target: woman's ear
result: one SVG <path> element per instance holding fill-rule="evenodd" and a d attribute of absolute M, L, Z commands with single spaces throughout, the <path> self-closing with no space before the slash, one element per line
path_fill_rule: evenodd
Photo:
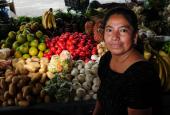
<path fill-rule="evenodd" d="M 134 37 L 133 41 L 134 43 L 133 44 L 137 45 L 138 35 L 137 31 L 135 34 L 134 32 L 133 39 Z"/>

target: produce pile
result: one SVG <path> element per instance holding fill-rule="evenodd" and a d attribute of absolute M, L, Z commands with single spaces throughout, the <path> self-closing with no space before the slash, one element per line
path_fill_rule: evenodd
<path fill-rule="evenodd" d="M 45 11 L 42 17 L 34 18 L 23 17 L 18 19 L 15 24 L 16 28 L 10 31 L 9 32 L 5 39 L 1 40 L 0 59 L 0 105 L 4 107 L 9 106 L 18 106 L 27 107 L 27 106 L 39 103 L 62 102 L 96 100 L 98 91 L 100 84 L 100 80 L 97 74 L 99 60 L 101 56 L 108 52 L 103 39 L 102 16 L 89 16 L 89 11 L 85 14 L 73 14 L 70 12 L 65 13 L 59 10 L 55 12 L 50 9 Z M 139 22 L 139 38 L 142 42 L 144 47 L 143 54 L 145 59 L 154 63 L 156 68 L 159 72 L 159 76 L 161 80 L 161 84 L 164 92 L 170 92 L 170 73 L 169 42 L 163 42 L 159 48 L 155 46 L 154 42 L 150 42 L 150 38 L 154 39 L 154 36 L 158 33 L 146 26 L 148 24 L 143 20 L 147 17 L 141 14 L 145 9 L 144 7 L 136 5 L 132 8 L 138 16 Z M 94 11 L 104 14 L 108 10 L 104 9 Z M 169 6 L 167 6 L 165 11 L 169 12 Z"/>

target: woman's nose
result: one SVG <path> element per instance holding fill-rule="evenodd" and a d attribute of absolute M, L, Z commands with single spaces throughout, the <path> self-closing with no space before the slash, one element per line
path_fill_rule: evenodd
<path fill-rule="evenodd" d="M 113 31 L 112 36 L 112 40 L 119 40 L 120 36 L 119 32 L 117 31 Z"/>

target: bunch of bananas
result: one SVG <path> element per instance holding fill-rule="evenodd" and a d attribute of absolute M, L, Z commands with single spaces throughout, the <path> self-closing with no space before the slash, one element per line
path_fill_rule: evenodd
<path fill-rule="evenodd" d="M 158 50 L 153 49 L 149 43 L 145 43 L 144 48 L 144 58 L 147 60 L 151 60 L 153 57 L 155 61 L 154 61 L 159 73 L 159 77 L 161 81 L 161 85 L 164 92 L 169 92 L 170 90 L 170 57 L 165 51 L 161 50 L 161 49 L 157 51 Z"/>
<path fill-rule="evenodd" d="M 51 7 L 47 12 L 46 10 L 42 16 L 42 24 L 45 29 L 53 29 L 51 28 L 55 29 L 56 28 L 56 24 L 55 17 L 53 14 L 53 10 Z"/>

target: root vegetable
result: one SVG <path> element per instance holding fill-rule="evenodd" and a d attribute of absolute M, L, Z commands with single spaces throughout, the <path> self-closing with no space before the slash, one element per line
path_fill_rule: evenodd
<path fill-rule="evenodd" d="M 45 73 L 43 73 L 41 79 L 40 78 L 40 83 L 44 84 L 47 78 L 47 74 Z"/>
<path fill-rule="evenodd" d="M 85 81 L 88 82 L 92 82 L 93 80 L 93 78 L 94 76 L 90 74 L 88 74 L 87 76 L 86 74 Z"/>
<path fill-rule="evenodd" d="M 91 97 L 95 94 L 94 93 L 92 90 L 89 90 L 88 93 Z"/>
<path fill-rule="evenodd" d="M 74 97 L 74 101 L 80 101 L 80 98 L 76 96 Z"/>
<path fill-rule="evenodd" d="M 15 84 L 17 84 L 20 79 L 19 77 L 15 76 L 12 78 L 12 83 Z"/>
<path fill-rule="evenodd" d="M 7 104 L 10 106 L 14 105 L 15 104 L 14 100 L 10 98 L 10 99 L 7 100 Z"/>
<path fill-rule="evenodd" d="M 51 72 L 48 71 L 47 73 L 47 77 L 50 79 L 54 78 L 55 75 Z"/>
<path fill-rule="evenodd" d="M 0 85 L 1 89 L 5 91 L 7 88 L 7 82 L 6 84 L 5 79 L 0 79 Z"/>
<path fill-rule="evenodd" d="M 40 59 L 36 57 L 31 57 L 31 61 L 34 62 L 40 62 Z"/>
<path fill-rule="evenodd" d="M 85 69 L 83 68 L 81 69 L 80 70 L 80 74 L 85 74 Z"/>
<path fill-rule="evenodd" d="M 92 86 L 92 90 L 95 92 L 97 92 L 99 88 L 99 85 L 95 84 Z"/>
<path fill-rule="evenodd" d="M 28 76 L 29 77 L 31 78 L 31 81 L 35 82 L 40 80 L 42 75 L 42 74 L 38 72 L 36 73 L 29 73 Z"/>
<path fill-rule="evenodd" d="M 41 85 L 43 84 L 37 83 L 36 82 L 35 87 L 37 90 L 39 94 L 40 92 L 41 91 L 43 86 Z"/>
<path fill-rule="evenodd" d="M 16 97 L 16 100 L 19 101 L 23 100 L 23 94 L 20 92 L 19 92 Z"/>
<path fill-rule="evenodd" d="M 4 107 L 8 106 L 7 100 L 6 102 L 5 100 L 2 104 L 3 108 Z"/>
<path fill-rule="evenodd" d="M 8 100 L 6 99 L 10 98 L 10 96 L 9 91 L 5 91 L 4 96 L 4 100 Z"/>
<path fill-rule="evenodd" d="M 91 97 L 95 100 L 97 99 L 97 94 L 95 94 Z"/>
<path fill-rule="evenodd" d="M 73 89 L 77 89 L 81 87 L 81 84 L 79 82 L 75 82 L 74 84 L 73 82 Z"/>
<path fill-rule="evenodd" d="M 71 72 L 72 77 L 73 76 L 77 76 L 79 72 L 77 68 L 73 68 Z"/>
<path fill-rule="evenodd" d="M 2 101 L 3 103 L 4 99 L 4 95 L 0 95 L 0 101 Z"/>
<path fill-rule="evenodd" d="M 90 90 L 92 86 L 91 82 L 84 82 L 83 84 L 83 88 L 87 90 Z"/>
<path fill-rule="evenodd" d="M 93 79 L 93 84 L 100 85 L 100 81 L 99 77 L 97 77 Z"/>
<path fill-rule="evenodd" d="M 86 101 L 91 99 L 91 96 L 87 94 L 83 97 L 84 98 L 82 99 Z"/>
<path fill-rule="evenodd" d="M 20 79 L 17 85 L 18 88 L 22 88 L 24 86 L 28 84 L 24 79 Z"/>
<path fill-rule="evenodd" d="M 32 96 L 28 95 L 25 97 L 28 102 L 31 102 L 32 100 Z"/>
<path fill-rule="evenodd" d="M 14 76 L 8 76 L 5 78 L 5 82 L 10 83 L 12 82 L 12 77 Z"/>
<path fill-rule="evenodd" d="M 72 81 L 72 83 L 77 83 L 78 81 L 78 79 L 77 78 L 73 78 Z"/>
<path fill-rule="evenodd" d="M 22 89 L 23 95 L 23 97 L 25 97 L 31 92 L 32 88 L 30 85 L 26 85 L 28 86 L 24 86 Z"/>
<path fill-rule="evenodd" d="M 25 100 L 21 100 L 23 101 L 19 101 L 18 104 L 20 107 L 28 107 L 29 106 L 29 102 Z"/>
<path fill-rule="evenodd" d="M 77 98 L 78 97 L 80 98 L 83 97 L 86 93 L 85 89 L 81 88 L 78 88 L 76 91 Z"/>
<path fill-rule="evenodd" d="M 40 98 L 44 98 L 46 93 L 44 92 L 46 91 L 42 90 L 40 92 Z"/>
<path fill-rule="evenodd" d="M 77 78 L 81 84 L 82 83 L 85 82 L 85 74 L 79 74 L 77 77 Z"/>
<path fill-rule="evenodd" d="M 9 85 L 9 93 L 12 97 L 13 96 L 16 94 L 16 85 L 12 83 Z"/>

